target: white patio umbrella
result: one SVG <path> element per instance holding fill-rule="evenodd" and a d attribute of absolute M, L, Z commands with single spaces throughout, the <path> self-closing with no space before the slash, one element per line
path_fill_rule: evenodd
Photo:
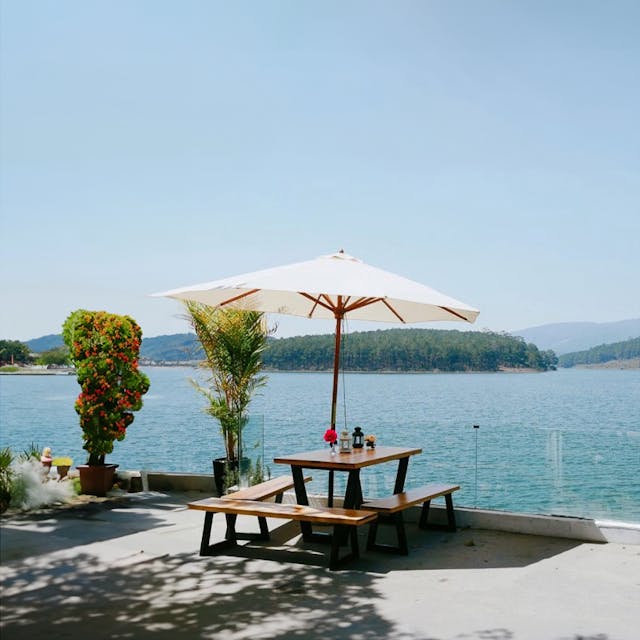
<path fill-rule="evenodd" d="M 311 260 L 249 273 L 154 294 L 154 296 L 196 301 L 218 308 L 226 307 L 322 319 L 336 319 L 331 426 L 335 430 L 342 319 L 346 317 L 356 320 L 398 323 L 413 323 L 433 321 L 461 321 L 473 323 L 479 314 L 478 310 L 422 284 L 368 265 L 358 259 L 341 251 Z"/>

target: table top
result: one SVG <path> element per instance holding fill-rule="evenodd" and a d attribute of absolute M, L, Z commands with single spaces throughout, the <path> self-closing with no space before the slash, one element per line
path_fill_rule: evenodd
<path fill-rule="evenodd" d="M 421 448 L 412 448 L 381 446 L 377 446 L 373 449 L 366 447 L 359 449 L 355 449 L 350 453 L 339 453 L 332 454 L 329 447 L 323 449 L 293 454 L 274 458 L 274 463 L 311 468 L 342 470 L 351 470 L 408 457 L 422 452 Z"/>

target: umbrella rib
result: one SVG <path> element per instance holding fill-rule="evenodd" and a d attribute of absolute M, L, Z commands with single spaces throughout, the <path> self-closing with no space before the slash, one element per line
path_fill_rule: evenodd
<path fill-rule="evenodd" d="M 399 320 L 401 323 L 406 324 L 405 320 L 400 315 L 385 299 L 380 300 Z"/>
<path fill-rule="evenodd" d="M 339 313 L 340 316 L 358 309 L 374 304 L 381 301 L 402 324 L 406 323 L 403 317 L 388 303 L 386 299 L 379 297 L 373 297 L 359 298 L 349 305 L 350 296 L 345 298 L 344 302 L 336 306 L 327 294 L 320 294 L 317 298 L 305 292 L 298 292 L 299 294 L 315 303 L 307 317 L 312 317 L 315 309 L 318 305 L 333 312 L 334 314 Z"/>
<path fill-rule="evenodd" d="M 321 296 L 315 297 L 305 292 L 297 292 L 302 296 L 308 299 L 314 303 L 314 305 L 311 311 L 308 315 L 308 317 L 312 317 L 316 307 L 318 305 L 330 311 L 334 312 L 336 311 L 335 307 L 331 306 L 332 305 L 326 303 L 321 300 Z"/>
<path fill-rule="evenodd" d="M 259 289 L 252 289 L 222 302 L 217 306 L 221 307 L 251 295 L 261 290 Z"/>
<path fill-rule="evenodd" d="M 447 307 L 442 306 L 438 307 L 449 313 L 467 322 L 469 322 L 469 321 L 466 317 Z"/>
<path fill-rule="evenodd" d="M 383 298 L 361 298 L 349 305 L 350 297 L 347 297 L 342 306 L 342 314 L 346 313 L 368 306 L 377 302 L 381 302 L 397 317 L 400 322 L 405 323 L 405 321 L 391 305 Z M 314 303 L 313 307 L 307 317 L 312 317 L 315 309 L 318 305 L 335 313 L 338 309 L 333 304 L 330 298 L 325 294 L 315 297 L 305 292 L 297 292 Z M 252 289 L 222 302 L 218 305 L 221 307 L 230 304 L 259 292 L 261 289 Z M 464 321 L 469 321 L 466 317 L 447 307 L 443 306 L 438 307 Z"/>
<path fill-rule="evenodd" d="M 329 308 L 333 310 L 335 312 L 339 306 L 340 296 L 338 298 L 338 305 L 334 304 L 334 303 L 331 299 L 328 294 L 323 293 L 319 295 L 318 300 L 321 305 L 323 303 L 319 301 L 324 299 L 325 303 L 325 308 Z"/>
<path fill-rule="evenodd" d="M 355 301 L 350 305 L 345 307 L 344 312 L 350 312 L 370 305 L 382 300 L 382 298 L 366 297 L 368 298 L 360 298 Z"/>

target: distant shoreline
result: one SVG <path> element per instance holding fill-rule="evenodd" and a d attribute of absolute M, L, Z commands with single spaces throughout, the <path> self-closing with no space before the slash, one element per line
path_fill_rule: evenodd
<path fill-rule="evenodd" d="M 35 369 L 26 367 L 22 367 L 17 370 L 7 371 L 0 370 L 0 375 L 32 375 L 36 376 L 49 375 L 63 376 L 76 375 L 75 369 L 63 369 L 47 370 Z"/>
<path fill-rule="evenodd" d="M 586 364 L 577 364 L 572 368 L 581 369 L 604 369 L 627 370 L 640 369 L 640 358 L 634 358 L 626 360 L 618 360 L 608 361 L 604 363 Z"/>
<path fill-rule="evenodd" d="M 503 367 L 496 371 L 486 370 L 451 371 L 439 370 L 426 370 L 422 371 L 408 370 L 372 370 L 368 371 L 358 370 L 344 370 L 343 373 L 350 374 L 378 374 L 382 375 L 399 374 L 415 375 L 434 374 L 492 373 L 501 374 L 545 373 L 546 372 L 531 368 L 509 368 Z M 619 370 L 631 370 L 640 369 L 640 357 L 635 359 L 610 361 L 604 363 L 575 365 L 574 367 L 558 367 L 558 369 L 566 369 L 571 368 L 580 369 Z M 30 367 L 18 367 L 17 369 L 4 371 L 0 368 L 0 375 L 23 375 L 44 376 L 67 376 L 76 374 L 75 369 L 71 368 L 41 369 Z M 181 367 L 198 368 L 196 364 L 180 363 L 157 363 L 151 364 L 143 363 L 140 368 L 170 368 Z M 331 373 L 331 370 L 302 370 L 298 369 L 288 370 L 264 368 L 264 373 Z"/>

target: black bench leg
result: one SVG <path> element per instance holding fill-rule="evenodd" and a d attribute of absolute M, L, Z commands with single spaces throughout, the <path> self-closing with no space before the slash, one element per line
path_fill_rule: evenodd
<path fill-rule="evenodd" d="M 260 530 L 260 533 L 237 532 L 236 528 L 237 514 L 225 514 L 227 523 L 227 528 L 225 537 L 228 541 L 229 539 L 256 540 L 270 540 L 270 535 L 266 519 L 264 516 L 257 516 Z"/>
<path fill-rule="evenodd" d="M 379 515 L 378 519 L 370 524 L 367 542 L 367 549 L 372 550 L 390 553 L 398 553 L 404 555 L 408 555 L 408 545 L 402 512 L 398 512 L 387 516 L 383 515 Z M 395 525 L 397 541 L 397 545 L 382 544 L 376 542 L 379 523 Z"/>
<path fill-rule="evenodd" d="M 448 530 L 452 532 L 456 532 L 456 526 L 455 515 L 453 507 L 453 501 L 452 494 L 446 494 L 445 497 L 447 513 L 448 523 Z"/>
<path fill-rule="evenodd" d="M 408 546 L 404 524 L 402 512 L 398 512 L 395 517 L 396 523 L 396 528 L 398 543 L 398 547 L 399 553 L 404 555 L 408 555 Z"/>
<path fill-rule="evenodd" d="M 422 529 L 428 529 L 428 518 L 430 506 L 430 500 L 424 502 L 422 506 L 421 513 L 418 526 Z"/>
<path fill-rule="evenodd" d="M 258 520 L 260 529 L 260 539 L 265 540 L 270 540 L 270 535 L 265 517 L 261 516 L 258 516 Z"/>
<path fill-rule="evenodd" d="M 350 531 L 352 555 L 356 559 L 360 557 L 359 551 L 358 538 L 358 534 L 356 526 L 352 526 Z"/>
<path fill-rule="evenodd" d="M 213 512 L 206 512 L 205 515 L 203 530 L 201 541 L 200 550 L 200 555 L 207 555 L 206 552 L 209 547 L 211 530 L 212 526 Z"/>
<path fill-rule="evenodd" d="M 430 503 L 430 501 L 424 501 L 422 508 L 419 523 L 419 527 L 423 529 L 443 529 L 452 532 L 456 532 L 456 525 L 455 514 L 453 506 L 453 499 L 452 494 L 446 494 L 445 497 L 447 516 L 447 520 L 448 522 L 446 526 L 440 525 L 428 525 L 428 518 Z"/>
<path fill-rule="evenodd" d="M 371 550 L 375 549 L 376 545 L 377 532 L 378 528 L 378 520 L 374 520 L 374 521 L 370 523 L 369 528 L 367 540 L 367 550 Z"/>
<path fill-rule="evenodd" d="M 336 570 L 342 565 L 351 560 L 359 558 L 359 549 L 357 531 L 357 526 L 335 525 L 333 533 L 331 537 L 331 546 L 329 566 L 330 570 Z M 340 547 L 344 544 L 350 544 L 351 551 L 340 559 L 339 553 Z"/>
<path fill-rule="evenodd" d="M 235 525 L 237 518 L 237 516 L 233 514 L 225 514 L 227 526 L 225 537 L 227 540 L 234 536 L 235 536 Z"/>
<path fill-rule="evenodd" d="M 210 544 L 211 531 L 214 512 L 206 512 L 205 516 L 200 548 L 200 556 L 207 556 L 215 555 L 218 549 L 228 548 L 237 545 L 237 538 L 235 528 L 235 515 L 231 519 L 227 519 L 227 530 L 224 540 L 214 544 Z"/>

